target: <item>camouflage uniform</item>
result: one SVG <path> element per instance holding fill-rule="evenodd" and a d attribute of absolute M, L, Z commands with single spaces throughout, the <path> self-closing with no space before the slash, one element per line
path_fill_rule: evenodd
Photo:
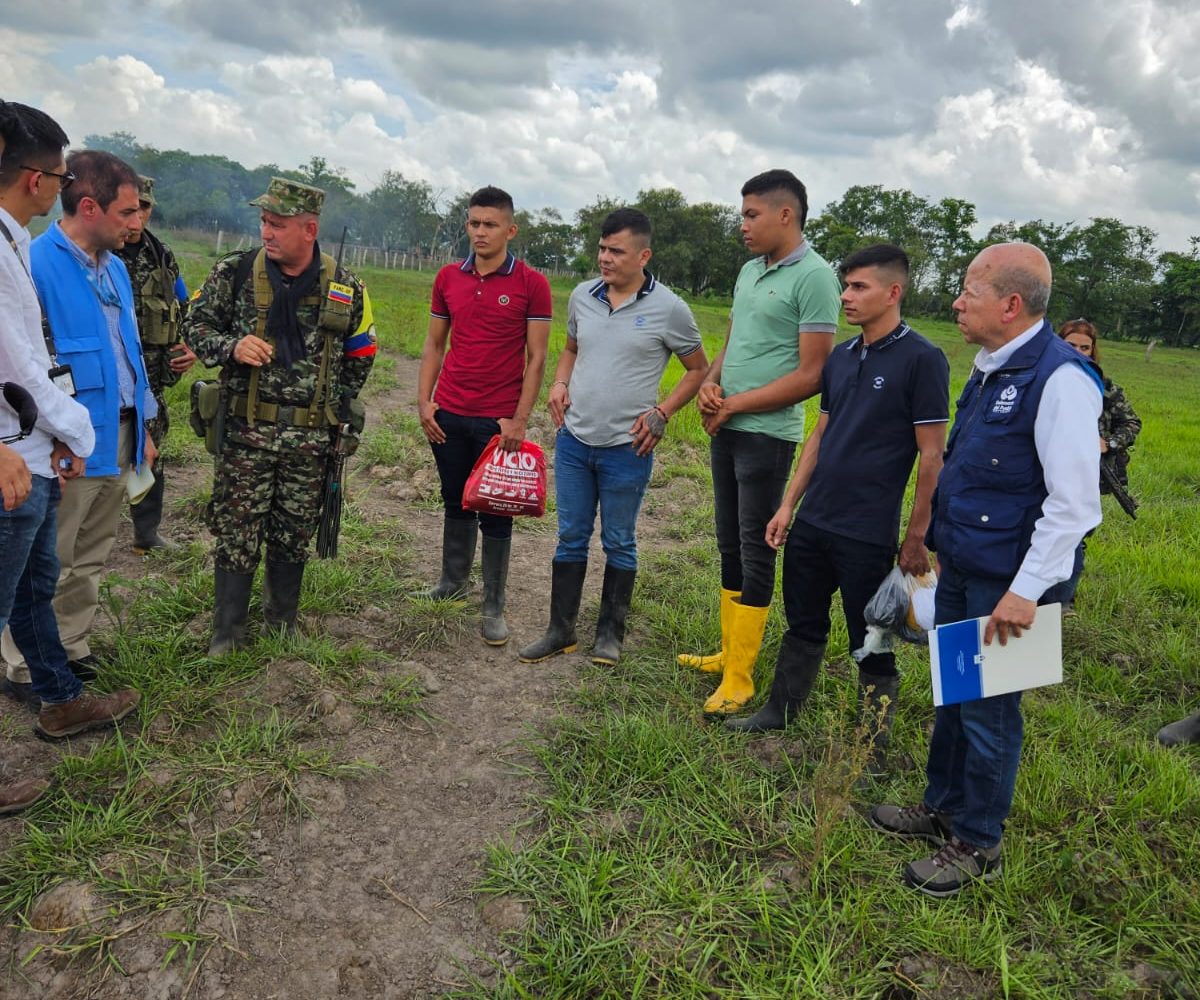
<path fill-rule="evenodd" d="M 163 308 L 160 297 L 175 299 L 175 287 L 180 271 L 173 252 L 148 230 L 144 230 L 139 243 L 128 243 L 116 253 L 126 265 L 133 287 L 135 308 L 150 388 L 158 404 L 160 414 L 146 425 L 155 445 L 160 447 L 169 429 L 169 413 L 164 397 L 165 389 L 177 383 L 182 376 L 170 368 L 171 348 L 180 341 L 180 323 L 161 325 L 163 333 L 151 342 L 147 338 L 147 301 L 152 299 L 154 308 L 161 312 Z M 179 303 L 181 315 L 186 309 L 186 303 Z M 155 281 L 159 281 L 167 287 L 154 287 Z M 148 285 L 152 289 L 151 296 L 145 295 Z"/>
<path fill-rule="evenodd" d="M 1099 423 L 1099 435 L 1108 445 L 1108 449 L 1102 456 L 1102 461 L 1109 464 L 1117 479 L 1124 486 L 1128 485 L 1127 468 L 1130 460 L 1129 451 L 1142 428 L 1142 424 L 1120 387 L 1114 384 L 1111 379 L 1105 378 L 1103 408 Z M 1101 493 L 1111 492 L 1102 478 Z"/>
<path fill-rule="evenodd" d="M 226 415 L 224 447 L 217 461 L 207 522 L 216 540 L 216 567 L 234 574 L 253 574 L 258 564 L 262 542 L 266 542 L 268 563 L 302 564 L 308 559 L 308 546 L 319 520 L 326 467 L 331 448 L 331 428 L 324 422 L 314 428 L 258 419 L 251 423 L 231 405 Z M 247 277 L 234 297 L 235 278 L 243 253 L 259 254 L 254 250 L 230 254 L 218 262 L 191 304 L 184 331 L 185 338 L 206 367 L 224 366 L 220 376 L 228 396 L 242 399 L 243 414 L 253 368 L 231 360 L 235 344 L 258 330 L 254 277 Z M 315 401 L 325 334 L 318 324 L 320 308 L 319 284 L 315 304 L 299 304 L 297 311 L 306 354 L 288 370 L 275 359 L 259 368 L 258 402 L 277 406 L 307 408 Z M 375 339 L 362 281 L 342 267 L 332 280 L 353 290 L 345 341 L 331 352 L 329 381 L 332 400 L 360 393 L 375 358 Z M 293 182 L 273 179 L 268 194 L 251 202 L 275 214 L 290 215 L 319 210 L 321 191 Z"/>

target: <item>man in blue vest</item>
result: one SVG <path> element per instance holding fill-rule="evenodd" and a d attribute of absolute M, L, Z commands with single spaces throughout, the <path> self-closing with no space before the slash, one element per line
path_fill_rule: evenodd
<path fill-rule="evenodd" d="M 937 624 L 989 616 L 983 642 L 1017 640 L 1034 623 L 1037 605 L 1057 602 L 1073 569 L 1075 547 L 1101 520 L 1095 428 L 1102 407 L 1102 382 L 1095 364 L 1057 338 L 1045 318 L 1051 287 L 1051 270 L 1045 255 L 1031 244 L 1011 243 L 987 247 L 971 262 L 954 309 L 965 340 L 981 348 L 960 399 L 935 496 L 927 546 L 938 554 L 939 572 L 935 611 Z M 875 806 L 869 820 L 878 829 L 903 838 L 925 839 L 939 846 L 934 855 L 906 865 L 903 878 L 910 887 L 936 897 L 951 896 L 974 881 L 994 878 L 1002 872 L 1001 835 L 1011 807 L 1023 736 L 1020 691 L 938 708 L 929 751 L 926 792 L 919 806 Z"/>
<path fill-rule="evenodd" d="M 31 243 L 30 253 L 32 275 L 53 336 L 58 365 L 69 366 L 76 400 L 88 409 L 95 434 L 95 446 L 81 475 L 66 482 L 57 513 L 57 553 L 61 568 L 53 605 L 60 635 L 75 675 L 86 681 L 95 678 L 97 663 L 88 642 L 98 604 L 100 578 L 117 532 L 130 469 L 154 462 L 157 452 L 145 424 L 159 413 L 146 374 L 129 276 L 123 263 L 114 254 L 130 233 L 140 231 L 138 175 L 129 165 L 107 151 L 85 150 L 69 154 L 65 164 L 74 181 L 60 194 L 64 217 Z M 19 655 L 8 637 L 4 643 L 4 659 L 19 669 Z M 58 469 L 69 469 L 75 460 L 64 458 Z"/>

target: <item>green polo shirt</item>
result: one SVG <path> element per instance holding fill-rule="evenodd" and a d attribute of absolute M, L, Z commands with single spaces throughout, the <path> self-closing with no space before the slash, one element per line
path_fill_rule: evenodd
<path fill-rule="evenodd" d="M 831 266 L 804 241 L 795 251 L 768 267 L 764 255 L 745 263 L 735 285 L 731 316 L 732 326 L 722 366 L 721 385 L 725 396 L 756 389 L 800 367 L 798 335 L 809 332 L 835 334 L 840 310 L 841 285 Z M 803 441 L 804 427 L 803 403 L 797 403 L 769 412 L 736 414 L 724 425 L 734 430 L 756 432 L 795 442 Z"/>

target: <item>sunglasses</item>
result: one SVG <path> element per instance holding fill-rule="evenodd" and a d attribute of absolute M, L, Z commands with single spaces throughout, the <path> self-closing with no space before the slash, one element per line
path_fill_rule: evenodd
<path fill-rule="evenodd" d="M 38 173 L 44 174 L 56 178 L 60 180 L 60 190 L 65 190 L 76 180 L 76 176 L 71 172 L 59 173 L 27 165 L 21 165 L 21 169 L 29 170 Z"/>

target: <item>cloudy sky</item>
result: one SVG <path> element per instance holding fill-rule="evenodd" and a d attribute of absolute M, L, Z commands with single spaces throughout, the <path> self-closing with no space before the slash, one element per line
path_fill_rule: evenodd
<path fill-rule="evenodd" d="M 691 200 L 737 202 L 740 183 L 763 168 L 786 165 L 806 182 L 815 211 L 856 183 L 906 187 L 933 199 L 949 195 L 974 202 L 984 225 L 1003 219 L 1073 221 L 1109 214 L 1158 230 L 1162 247 L 1181 250 L 1200 225 L 1200 6 L 1192 0 L 618 0 L 589 4 L 547 0 L 290 0 L 0 0 L 0 96 L 44 107 L 58 118 L 73 138 L 125 129 L 152 146 L 226 155 L 251 166 L 270 161 L 292 167 L 320 154 L 368 190 L 389 167 L 449 194 L 490 182 L 511 189 L 522 207 L 556 206 L 567 214 L 598 196 L 631 197 L 642 187 L 675 185 Z"/>

